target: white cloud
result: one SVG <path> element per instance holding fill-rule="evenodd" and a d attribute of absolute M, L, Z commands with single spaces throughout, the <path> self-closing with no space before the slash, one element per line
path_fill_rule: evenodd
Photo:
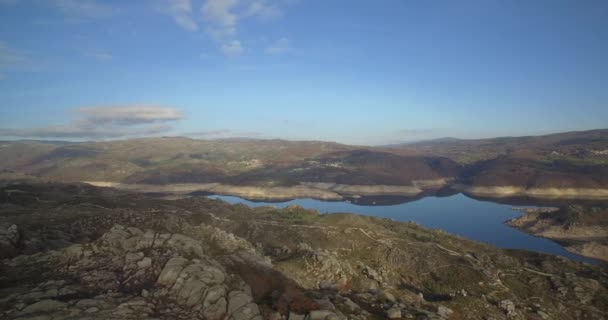
<path fill-rule="evenodd" d="M 230 55 L 237 55 L 242 53 L 244 49 L 243 48 L 239 40 L 233 40 L 226 43 L 222 44 L 221 48 L 224 53 Z"/>
<path fill-rule="evenodd" d="M 281 17 L 282 11 L 278 3 L 269 3 L 265 1 L 255 0 L 249 3 L 245 12 L 246 16 L 255 16 L 267 19 Z"/>
<path fill-rule="evenodd" d="M 88 139 L 111 138 L 157 135 L 169 132 L 172 128 L 168 123 L 183 119 L 183 115 L 176 109 L 172 108 L 153 106 L 127 105 L 129 106 L 108 106 L 88 107 L 77 109 L 77 118 L 66 125 L 54 125 L 31 128 L 0 128 L 0 136 L 26 138 L 75 138 Z"/>
<path fill-rule="evenodd" d="M 290 50 L 291 46 L 290 48 L 291 43 L 289 39 L 285 38 L 281 38 L 275 42 L 267 47 L 265 49 L 265 53 L 268 54 L 281 54 L 286 52 Z"/>
<path fill-rule="evenodd" d="M 202 2 L 196 2 L 189 0 L 158 0 L 160 3 L 160 11 L 172 17 L 176 24 L 185 30 L 193 32 L 203 29 L 219 46 L 222 52 L 231 55 L 239 54 L 244 51 L 242 44 L 238 36 L 238 29 L 241 21 L 248 18 L 257 18 L 266 20 L 276 18 L 282 16 L 282 6 L 291 1 L 287 0 L 202 0 Z M 200 3 L 200 10 L 195 6 Z"/>
<path fill-rule="evenodd" d="M 190 0 L 164 0 L 163 4 L 166 9 L 168 13 L 173 19 L 177 25 L 188 31 L 197 31 L 199 28 L 198 24 L 194 21 L 193 15 L 192 4 Z"/>
<path fill-rule="evenodd" d="M 237 54 L 242 52 L 243 48 L 240 41 L 237 36 L 239 22 L 246 18 L 253 17 L 267 19 L 279 17 L 282 13 L 281 7 L 282 1 L 260 0 L 204 0 L 201 10 L 202 17 L 206 32 L 216 41 L 219 43 L 223 52 L 229 54 Z"/>
<path fill-rule="evenodd" d="M 224 40 L 225 38 L 233 36 L 236 32 L 236 28 L 239 17 L 237 15 L 233 10 L 239 4 L 239 0 L 205 0 L 201 9 L 203 20 L 207 26 L 207 30 L 213 38 L 219 41 Z"/>
<path fill-rule="evenodd" d="M 183 116 L 177 109 L 157 106 L 143 105 L 138 105 L 134 106 L 109 106 L 87 107 L 77 109 L 77 112 L 87 120 L 87 122 L 96 123 L 137 124 L 158 122 L 179 120 L 183 118 Z"/>

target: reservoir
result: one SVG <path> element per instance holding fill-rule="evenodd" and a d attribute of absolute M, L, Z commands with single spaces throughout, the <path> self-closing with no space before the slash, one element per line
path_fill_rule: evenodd
<path fill-rule="evenodd" d="M 280 208 L 292 205 L 297 205 L 310 209 L 317 209 L 320 213 L 347 212 L 406 222 L 412 221 L 428 228 L 439 229 L 462 236 L 468 239 L 484 242 L 501 248 L 518 249 L 541 252 L 558 255 L 585 262 L 598 263 L 594 260 L 568 252 L 559 244 L 551 240 L 533 236 L 504 224 L 505 221 L 516 217 L 523 213 L 513 210 L 510 205 L 472 199 L 462 194 L 457 194 L 447 197 L 426 197 L 415 201 L 392 205 L 373 205 L 369 206 L 337 201 L 325 201 L 310 199 L 297 199 L 284 202 L 255 202 L 231 196 L 212 195 L 207 197 L 214 199 L 220 199 L 232 204 L 241 203 L 252 207 L 269 206 Z"/>

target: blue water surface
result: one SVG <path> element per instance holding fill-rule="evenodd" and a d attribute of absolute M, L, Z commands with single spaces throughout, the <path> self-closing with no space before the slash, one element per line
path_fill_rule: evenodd
<path fill-rule="evenodd" d="M 299 199 L 283 202 L 255 202 L 231 196 L 212 195 L 208 198 L 220 199 L 232 204 L 241 203 L 252 207 L 267 206 L 281 208 L 291 205 L 299 205 L 305 208 L 316 209 L 321 213 L 348 212 L 377 217 L 393 219 L 399 221 L 412 221 L 429 228 L 439 229 L 471 239 L 491 244 L 501 248 L 520 249 L 548 253 L 586 262 L 597 263 L 597 261 L 568 252 L 559 244 L 550 240 L 533 236 L 504 224 L 506 220 L 519 216 L 521 212 L 512 210 L 510 205 L 476 200 L 460 194 L 447 197 L 427 197 L 416 201 L 393 205 L 360 206 L 349 202 L 331 201 L 325 201 L 310 199 Z"/>

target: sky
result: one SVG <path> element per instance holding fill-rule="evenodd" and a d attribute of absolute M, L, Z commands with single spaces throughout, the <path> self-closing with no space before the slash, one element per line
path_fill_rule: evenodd
<path fill-rule="evenodd" d="M 385 144 L 445 137 L 476 138 L 538 134 L 608 127 L 608 1 L 602 0 L 460 0 L 360 0 L 105 0 L 0 0 L 0 139 L 108 140 L 147 136 L 185 136 L 204 139 L 240 137 L 335 141 L 352 144 Z"/>

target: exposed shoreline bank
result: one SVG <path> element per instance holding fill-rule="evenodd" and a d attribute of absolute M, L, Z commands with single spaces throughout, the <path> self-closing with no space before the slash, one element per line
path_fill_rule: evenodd
<path fill-rule="evenodd" d="M 569 199 L 592 200 L 599 200 L 608 199 L 608 189 L 590 188 L 527 188 L 515 186 L 468 186 L 460 184 L 456 184 L 449 186 L 452 188 L 463 193 L 481 197 L 495 198 L 526 197 L 544 199 Z"/>
<path fill-rule="evenodd" d="M 447 185 L 447 180 L 443 179 L 416 181 L 410 186 L 374 185 L 351 185 L 328 183 L 316 183 L 306 182 L 296 186 L 274 187 L 240 186 L 211 183 L 200 184 L 192 183 L 157 185 L 151 184 L 129 184 L 105 181 L 81 181 L 85 183 L 99 187 L 109 187 L 138 192 L 153 193 L 186 194 L 197 192 L 205 192 L 222 195 L 235 196 L 250 200 L 268 200 L 272 201 L 289 200 L 301 198 L 307 198 L 330 201 L 342 201 L 348 198 L 355 198 L 369 196 L 398 196 L 411 197 L 419 195 L 430 190 L 438 189 Z"/>
<path fill-rule="evenodd" d="M 175 194 L 180 195 L 196 192 L 206 192 L 215 194 L 239 197 L 250 200 L 259 200 L 277 201 L 307 198 L 330 201 L 341 201 L 351 198 L 381 196 L 394 196 L 415 197 L 430 191 L 449 188 L 464 194 L 478 197 L 502 199 L 507 198 L 525 197 L 538 199 L 601 200 L 608 199 L 608 189 L 576 188 L 527 188 L 512 186 L 503 186 L 475 187 L 458 184 L 450 184 L 450 179 L 439 179 L 435 180 L 427 180 L 413 181 L 412 185 L 397 186 L 393 185 L 350 185 L 344 184 L 304 182 L 298 185 L 292 186 L 265 187 L 228 185 L 219 183 L 185 183 L 160 185 L 154 184 L 130 184 L 106 181 L 81 181 L 94 186 L 114 188 L 138 192 Z"/>

